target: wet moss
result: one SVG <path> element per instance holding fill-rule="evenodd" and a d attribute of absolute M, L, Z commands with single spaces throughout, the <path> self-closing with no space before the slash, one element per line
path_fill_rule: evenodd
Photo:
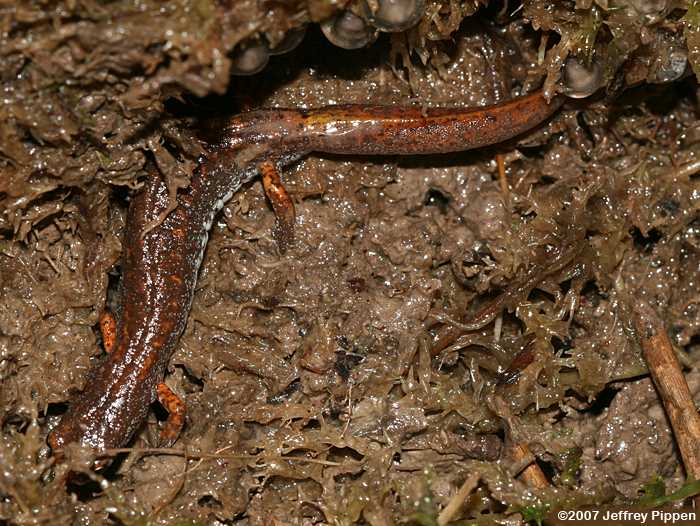
<path fill-rule="evenodd" d="M 698 71 L 698 2 L 526 2 L 520 10 L 510 3 L 427 1 L 425 17 L 411 29 L 380 38 L 374 48 L 341 55 L 324 39 L 314 24 L 349 6 L 347 2 L 180 1 L 167 3 L 142 0 L 105 2 L 26 2 L 8 7 L 1 15 L 0 198 L 0 465 L 0 522 L 171 524 L 302 522 L 434 523 L 466 478 L 476 472 L 481 481 L 452 519 L 480 524 L 496 518 L 538 521 L 558 506 L 633 503 L 651 471 L 661 478 L 645 488 L 640 503 L 657 506 L 698 494 L 697 483 L 686 483 L 631 328 L 625 297 L 643 297 L 660 307 L 688 366 L 696 366 L 700 317 L 697 293 L 698 268 L 697 85 L 687 77 L 686 62 Z M 173 451 L 147 448 L 154 421 L 137 438 L 126 459 L 97 474 L 91 470 L 92 453 L 75 449 L 66 462 L 85 479 L 65 485 L 44 444 L 46 432 L 60 417 L 70 393 L 81 388 L 91 364 L 101 356 L 95 324 L 119 279 L 126 205 L 145 177 L 159 170 L 174 191 L 187 185 L 203 147 L 194 137 L 202 119 L 261 106 L 309 107 L 342 102 L 438 105 L 492 104 L 544 85 L 551 94 L 566 89 L 565 65 L 572 57 L 600 75 L 597 95 L 580 103 L 571 102 L 548 124 L 511 143 L 481 152 L 422 159 L 367 159 L 310 156 L 284 175 L 300 214 L 297 245 L 286 255 L 280 254 L 271 235 L 274 218 L 257 183 L 236 195 L 215 222 L 189 321 L 168 377 L 189 406 L 188 425 Z M 253 78 L 230 77 L 232 52 L 250 37 L 274 46 L 288 33 L 310 23 L 305 42 Z M 500 463 L 513 439 L 527 443 L 534 457 L 552 468 L 551 488 L 535 491 Z M 621 439 L 641 440 L 638 451 L 625 451 Z M 462 328 L 486 311 L 479 329 Z M 700 384 L 690 372 L 693 393 Z"/>

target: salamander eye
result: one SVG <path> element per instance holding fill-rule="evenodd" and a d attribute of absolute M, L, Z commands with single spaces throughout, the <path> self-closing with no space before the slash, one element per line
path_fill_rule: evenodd
<path fill-rule="evenodd" d="M 260 41 L 255 40 L 239 44 L 234 52 L 232 59 L 232 66 L 231 73 L 239 76 L 256 74 L 262 70 L 267 65 L 269 58 L 269 51 L 266 44 Z"/>
<path fill-rule="evenodd" d="M 269 55 L 278 55 L 290 52 L 296 48 L 303 40 L 306 33 L 306 26 L 305 26 L 290 30 L 280 42 L 273 48 L 269 50 Z"/>
<path fill-rule="evenodd" d="M 370 23 L 380 30 L 387 32 L 398 32 L 403 31 L 412 27 L 418 23 L 425 12 L 425 0 L 367 0 L 364 2 L 365 12 Z"/>
<path fill-rule="evenodd" d="M 350 11 L 343 11 L 337 15 L 328 19 L 321 23 L 321 28 L 325 36 L 332 44 L 345 49 L 357 49 L 365 46 L 371 42 L 376 38 L 376 33 L 361 17 Z"/>
<path fill-rule="evenodd" d="M 601 87 L 603 78 L 601 65 L 593 61 L 589 67 L 583 63 L 576 57 L 569 57 L 565 63 L 563 75 L 565 94 L 572 98 L 584 98 L 589 96 L 595 92 Z"/>

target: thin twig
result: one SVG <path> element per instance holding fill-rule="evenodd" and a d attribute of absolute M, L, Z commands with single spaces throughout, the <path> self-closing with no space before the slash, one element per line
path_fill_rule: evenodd
<path fill-rule="evenodd" d="M 450 500 L 443 510 L 440 513 L 437 519 L 438 526 L 444 526 L 448 524 L 459 510 L 469 495 L 478 484 L 480 477 L 480 473 L 474 473 L 466 479 L 457 492 Z"/>
<path fill-rule="evenodd" d="M 491 409 L 502 419 L 504 424 L 506 437 L 505 442 L 505 453 L 503 456 L 508 459 L 510 466 L 515 469 L 509 470 L 514 477 L 520 476 L 523 482 L 532 488 L 537 489 L 548 488 L 550 484 L 546 476 L 537 463 L 535 457 L 525 442 L 520 441 L 517 437 L 520 433 L 518 431 L 519 426 L 517 418 L 513 415 L 507 403 L 501 396 L 495 396 L 490 399 Z"/>
<path fill-rule="evenodd" d="M 687 477 L 696 480 L 700 479 L 700 416 L 694 403 L 686 380 L 663 323 L 654 310 L 642 300 L 633 304 L 633 319 L 644 358 L 648 366 L 654 383 L 658 391 L 672 427 L 684 464 Z M 700 506 L 700 497 L 695 497 L 696 506 Z"/>
<path fill-rule="evenodd" d="M 527 445 L 522 443 L 518 444 L 514 443 L 509 446 L 509 452 L 511 457 L 516 463 L 528 461 L 530 462 L 522 471 L 520 475 L 523 481 L 530 487 L 537 489 L 542 489 L 550 486 L 548 479 L 536 462 L 534 456 Z"/>
<path fill-rule="evenodd" d="M 504 157 L 502 153 L 497 153 L 495 157 L 497 162 L 499 177 L 499 183 L 501 191 L 505 197 L 509 197 L 509 185 L 506 173 Z"/>

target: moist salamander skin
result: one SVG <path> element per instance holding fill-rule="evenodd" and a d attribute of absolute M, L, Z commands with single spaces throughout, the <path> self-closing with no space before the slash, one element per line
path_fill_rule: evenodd
<path fill-rule="evenodd" d="M 540 124 L 562 105 L 560 96 L 548 102 L 541 91 L 503 104 L 476 109 L 396 107 L 356 105 L 334 106 L 305 111 L 289 109 L 258 110 L 223 121 L 212 121 L 207 127 L 205 149 L 209 152 L 202 158 L 188 188 L 178 193 L 177 207 L 159 222 L 169 207 L 168 190 L 160 176 L 153 175 L 131 203 L 124 242 L 121 311 L 114 350 L 89 375 L 84 390 L 71 401 L 69 408 L 47 439 L 51 447 L 57 451 L 74 441 L 99 451 L 124 446 L 144 423 L 150 404 L 156 399 L 156 386 L 162 381 L 170 358 L 185 327 L 213 217 L 242 185 L 257 175 L 260 163 L 267 161 L 282 167 L 313 151 L 351 155 L 421 155 L 462 151 L 499 143 L 521 134 Z"/>

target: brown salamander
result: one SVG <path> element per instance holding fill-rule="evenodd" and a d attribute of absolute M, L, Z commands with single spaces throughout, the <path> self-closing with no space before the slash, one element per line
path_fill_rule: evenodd
<path fill-rule="evenodd" d="M 122 308 L 113 348 L 104 361 L 90 373 L 83 392 L 76 396 L 47 441 L 55 451 L 72 442 L 77 442 L 100 451 L 125 445 L 145 421 L 150 405 L 164 388 L 163 379 L 167 365 L 185 326 L 210 228 L 215 215 L 241 186 L 259 173 L 261 167 L 268 170 L 284 166 L 311 152 L 343 154 L 411 155 L 457 152 L 499 143 L 530 130 L 550 116 L 563 103 L 559 96 L 548 103 L 541 91 L 498 105 L 478 109 L 395 107 L 357 105 L 335 106 L 305 111 L 289 109 L 259 110 L 237 116 L 214 126 L 217 140 L 205 142 L 206 155 L 201 158 L 189 187 L 177 195 L 178 206 L 154 228 L 147 228 L 160 218 L 168 206 L 168 190 L 160 177 L 152 176 L 130 205 L 123 253 Z M 171 442 L 176 438 L 180 423 L 170 427 L 165 441 Z"/>

